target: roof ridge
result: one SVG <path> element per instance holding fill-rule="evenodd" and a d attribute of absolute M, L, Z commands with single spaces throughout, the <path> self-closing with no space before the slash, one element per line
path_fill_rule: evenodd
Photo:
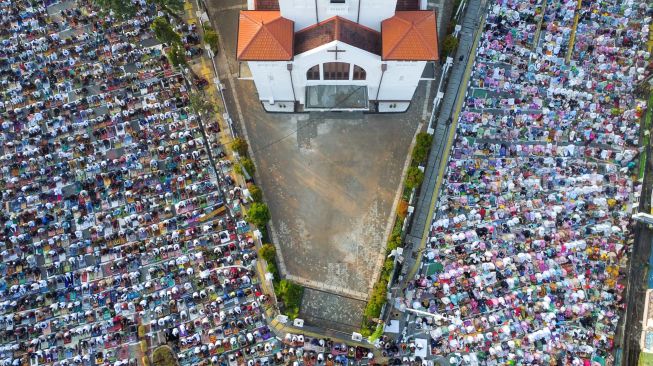
<path fill-rule="evenodd" d="M 413 27 L 420 38 L 424 43 L 426 45 L 430 48 L 431 51 L 433 51 L 432 45 L 425 39 L 423 34 L 416 29 L 416 23 L 413 23 Z M 434 22 L 435 20 L 435 15 L 434 10 L 433 12 L 429 12 L 429 14 L 418 21 L 418 25 L 427 20 L 428 20 L 431 15 L 434 17 Z M 436 23 L 436 30 L 437 28 L 437 21 Z"/>
<path fill-rule="evenodd" d="M 239 53 L 243 56 L 251 45 L 253 41 L 256 36 L 260 32 L 261 26 L 259 26 L 259 29 L 257 29 L 253 37 L 250 38 L 247 42 L 242 49 L 243 50 Z M 261 24 L 255 19 L 250 16 L 249 17 L 249 12 L 242 12 L 241 10 L 240 14 L 244 16 L 251 22 L 258 25 Z"/>
<path fill-rule="evenodd" d="M 249 48 L 254 42 L 260 35 L 262 31 L 266 33 L 264 34 L 273 39 L 277 46 L 281 48 L 287 54 L 286 46 L 285 48 L 274 35 L 270 29 L 268 29 L 268 25 L 272 24 L 278 20 L 282 20 L 280 15 L 279 17 L 271 21 L 266 23 L 262 21 L 260 22 L 254 22 L 261 25 L 254 35 L 245 46 L 241 54 L 245 54 Z M 292 57 L 292 49 L 288 56 L 288 57 Z"/>
<path fill-rule="evenodd" d="M 388 51 L 388 55 L 391 55 L 395 50 L 403 41 L 414 27 L 414 22 L 399 18 L 400 19 L 409 24 L 409 27 L 399 39 L 395 43 L 393 47 Z"/>
<path fill-rule="evenodd" d="M 279 18 L 278 18 L 274 20 L 273 21 L 263 25 L 262 29 L 266 29 L 265 30 L 270 37 L 274 40 L 279 47 L 285 51 L 287 51 L 286 47 L 284 47 L 274 34 L 268 29 L 268 25 L 275 22 L 275 21 L 281 19 Z M 290 53 L 289 57 L 292 57 L 292 49 Z"/>
<path fill-rule="evenodd" d="M 383 46 L 383 58 L 390 60 L 409 60 L 438 59 L 437 44 L 437 23 L 434 10 L 406 10 L 404 11 L 396 11 L 395 16 L 382 22 Z"/>
<path fill-rule="evenodd" d="M 246 54 L 247 51 L 252 44 L 254 40 L 258 35 L 265 24 L 262 20 L 256 19 L 250 16 L 249 17 L 249 12 L 242 12 L 242 14 L 244 14 L 247 19 L 258 26 L 258 28 L 254 34 L 248 41 L 240 53 L 242 55 Z"/>

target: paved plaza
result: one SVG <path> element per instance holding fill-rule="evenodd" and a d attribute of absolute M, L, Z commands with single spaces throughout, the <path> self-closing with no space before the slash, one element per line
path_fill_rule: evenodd
<path fill-rule="evenodd" d="M 256 96 L 256 91 L 252 81 L 238 79 L 238 65 L 235 59 L 235 37 L 221 37 L 221 79 L 237 93 L 237 103 L 232 94 L 228 104 L 231 113 L 243 121 L 254 154 L 259 181 L 272 214 L 273 239 L 280 250 L 282 259 L 281 268 L 288 278 L 308 286 L 362 300 L 366 298 L 369 290 L 377 277 L 397 195 L 412 140 L 423 118 L 427 82 L 421 82 L 410 110 L 404 114 L 388 115 L 354 113 L 276 114 L 265 113 Z M 222 35 L 236 34 L 238 11 L 243 8 L 238 2 L 210 3 L 209 13 Z M 333 300 L 344 305 L 348 300 L 337 296 Z"/>

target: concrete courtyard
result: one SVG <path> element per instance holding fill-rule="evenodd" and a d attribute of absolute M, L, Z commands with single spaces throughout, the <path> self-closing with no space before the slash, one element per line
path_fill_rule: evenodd
<path fill-rule="evenodd" d="M 430 110 L 424 107 L 427 83 L 421 82 L 409 112 L 391 115 L 352 113 L 273 114 L 263 111 L 252 80 L 237 80 L 239 67 L 235 57 L 238 11 L 245 8 L 245 3 L 236 0 L 208 1 L 210 18 L 221 36 L 221 53 L 218 58 L 221 79 L 227 88 L 227 105 L 240 133 L 246 133 L 257 165 L 257 184 L 261 186 L 272 215 L 272 236 L 280 252 L 282 273 L 290 279 L 321 291 L 311 291 L 305 297 L 301 316 L 323 324 L 332 322 L 337 329 L 350 329 L 359 325 L 363 307 L 369 291 L 379 273 L 387 237 L 392 224 L 393 211 L 411 144 L 419 125 Z M 325 309 L 334 308 L 351 314 L 344 317 Z"/>

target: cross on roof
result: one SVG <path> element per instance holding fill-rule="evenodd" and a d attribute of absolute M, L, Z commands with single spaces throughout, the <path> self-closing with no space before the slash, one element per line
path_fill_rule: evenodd
<path fill-rule="evenodd" d="M 335 49 L 331 50 L 327 50 L 327 52 L 331 52 L 335 53 L 335 60 L 338 60 L 338 53 L 342 52 L 346 52 L 346 50 L 339 50 L 338 48 L 338 44 L 337 46 L 336 44 Z"/>

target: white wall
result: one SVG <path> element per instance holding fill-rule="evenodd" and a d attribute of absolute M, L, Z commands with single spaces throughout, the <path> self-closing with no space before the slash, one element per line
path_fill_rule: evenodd
<path fill-rule="evenodd" d="M 290 74 L 287 69 L 287 61 L 275 61 L 271 62 L 261 61 L 249 61 L 248 65 L 255 83 L 259 95 L 259 99 L 267 103 L 275 103 L 280 101 L 287 102 L 293 100 L 293 92 L 290 80 Z"/>
<path fill-rule="evenodd" d="M 328 0 L 279 0 L 280 11 L 282 16 L 295 22 L 295 32 L 317 23 L 336 16 L 340 16 L 373 29 L 380 31 L 381 21 L 391 17 L 394 15 L 397 0 L 346 0 L 344 4 L 333 4 Z M 359 12 L 359 1 L 360 1 L 360 13 Z M 316 12 L 316 3 L 317 5 L 317 15 Z"/>
<path fill-rule="evenodd" d="M 427 61 L 387 61 L 387 69 L 383 79 L 378 100 L 397 101 L 402 101 L 411 100 L 420 79 Z"/>
<path fill-rule="evenodd" d="M 374 98 L 375 96 L 381 72 L 381 57 L 338 41 L 335 41 L 296 56 L 293 62 L 293 78 L 298 99 L 302 105 L 305 101 L 305 85 L 368 85 L 368 98 Z M 350 64 L 350 78 L 353 78 L 353 64 L 357 65 L 366 70 L 366 80 L 306 80 L 306 73 L 308 69 L 317 64 L 336 61 L 333 53 L 326 51 L 334 48 L 337 43 L 338 48 L 346 51 L 338 53 L 338 62 L 345 62 Z M 319 76 L 323 76 L 322 69 Z"/>
<path fill-rule="evenodd" d="M 338 41 L 330 43 L 296 56 L 293 61 L 268 62 L 262 61 L 252 61 L 248 62 L 260 99 L 268 111 L 278 111 L 289 112 L 289 107 L 281 108 L 280 103 L 287 105 L 289 101 L 293 101 L 293 86 L 296 97 L 300 104 L 305 104 L 305 86 L 310 85 L 367 85 L 368 99 L 376 100 L 379 83 L 381 76 L 381 57 Z M 387 112 L 401 112 L 408 108 L 409 103 L 396 103 L 403 101 L 411 101 L 427 61 L 386 61 L 387 68 L 384 74 L 378 97 L 381 102 L 380 111 Z M 317 64 L 335 61 L 334 53 L 326 51 L 333 49 L 337 44 L 339 49 L 346 51 L 338 53 L 338 61 L 350 63 L 350 78 L 353 78 L 353 65 L 358 65 L 366 70 L 366 80 L 306 80 L 306 73 L 308 69 Z M 290 77 L 287 67 L 288 62 L 293 64 L 293 85 L 291 87 Z M 321 79 L 323 74 L 321 69 L 320 75 Z"/>

